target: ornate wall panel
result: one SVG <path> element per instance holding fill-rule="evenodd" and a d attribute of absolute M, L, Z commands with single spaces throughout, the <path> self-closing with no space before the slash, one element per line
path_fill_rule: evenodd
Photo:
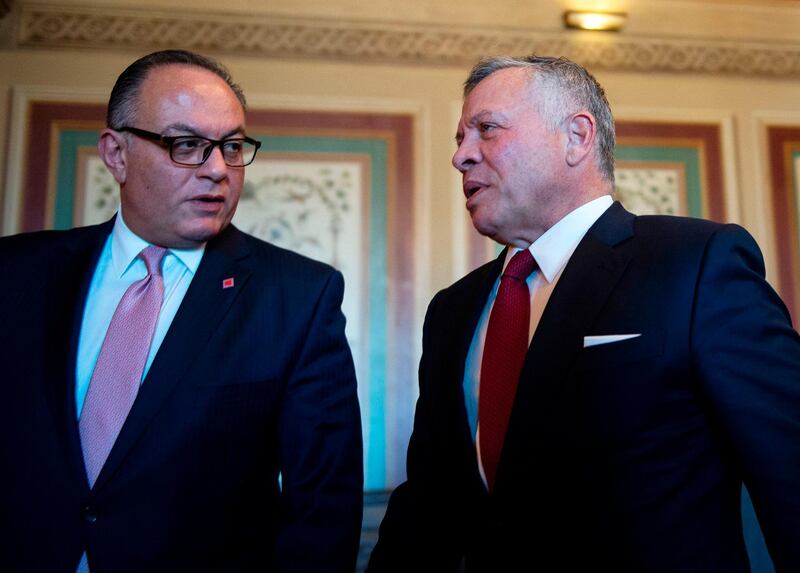
<path fill-rule="evenodd" d="M 769 126 L 767 130 L 770 176 L 778 271 L 777 288 L 793 315 L 795 327 L 800 323 L 800 222 L 800 154 L 800 126 Z"/>
<path fill-rule="evenodd" d="M 721 147 L 721 127 L 716 124 L 632 121 L 617 121 L 616 177 L 617 197 L 628 209 L 637 214 L 663 214 L 699 217 L 724 222 L 726 218 L 725 197 L 725 185 Z"/>

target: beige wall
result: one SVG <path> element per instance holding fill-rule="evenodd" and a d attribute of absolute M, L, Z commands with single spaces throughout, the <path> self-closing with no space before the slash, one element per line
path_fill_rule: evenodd
<path fill-rule="evenodd" d="M 468 69 L 468 64 L 437 65 L 403 62 L 389 63 L 231 55 L 211 52 L 229 66 L 255 106 L 359 110 L 366 109 L 412 113 L 416 119 L 415 157 L 417 170 L 416 255 L 420 317 L 431 295 L 466 270 L 458 241 L 468 231 L 458 184 L 449 161 L 453 148 L 454 119 L 460 101 L 460 85 Z M 774 253 L 763 136 L 763 122 L 800 123 L 800 77 L 771 77 L 603 70 L 597 69 L 595 74 L 606 88 L 617 117 L 721 122 L 725 130 L 729 219 L 743 223 L 756 237 L 765 253 L 771 279 Z M 3 95 L 0 117 L 0 164 L 3 168 L 2 186 L 6 184 L 9 166 L 8 139 L 11 114 L 11 91 L 20 87 L 81 93 L 83 97 L 104 99 L 120 70 L 142 52 L 133 50 L 19 47 L 6 36 L 0 55 L 0 91 Z M 334 1 L 273 0 L 269 3 L 240 2 L 232 10 L 330 19 L 346 8 L 354 19 L 441 23 L 450 19 L 463 26 L 479 26 L 482 20 L 503 26 L 540 23 L 539 28 L 559 33 L 561 2 L 540 2 L 539 11 L 529 12 L 530 2 L 506 2 L 507 11 L 496 10 L 497 4 L 469 0 L 456 3 L 424 2 L 419 3 Z M 699 23 L 728 22 L 732 38 L 746 36 L 745 20 L 751 19 L 750 38 L 794 39 L 786 23 L 800 23 L 799 2 L 717 2 L 639 2 L 648 12 L 636 20 L 632 14 L 630 26 L 642 33 L 667 26 L 666 13 L 673 19 L 676 8 L 692 8 L 694 16 L 673 30 L 693 37 L 703 32 L 716 39 L 725 32 Z M 192 3 L 201 8 L 216 9 L 218 2 Z M 106 5 L 131 6 L 119 0 Z M 142 0 L 139 5 L 162 5 Z M 741 11 L 733 20 L 730 9 Z"/>

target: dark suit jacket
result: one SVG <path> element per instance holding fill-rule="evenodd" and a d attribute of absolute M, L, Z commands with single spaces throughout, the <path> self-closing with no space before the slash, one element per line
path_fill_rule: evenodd
<path fill-rule="evenodd" d="M 595 223 L 575 251 L 554 290 L 535 333 L 522 371 L 492 496 L 488 494 L 480 478 L 464 406 L 463 381 L 465 360 L 479 317 L 502 266 L 505 253 L 438 294 L 430 304 L 424 327 L 419 399 L 408 454 L 408 478 L 392 495 L 368 571 L 455 571 L 463 558 L 467 572 L 557 571 L 672 572 L 734 573 L 748 570 L 740 513 L 741 483 L 747 484 L 778 571 L 800 571 L 800 340 L 781 301 L 764 280 L 763 259 L 751 237 L 738 226 L 671 217 L 635 217 L 616 203 Z M 585 335 L 642 334 L 622 342 L 583 348 Z"/>
<path fill-rule="evenodd" d="M 209 243 L 196 274 L 142 386 L 126 422 L 93 489 L 89 490 L 82 459 L 74 395 L 76 351 L 85 298 L 99 253 L 112 227 L 110 223 L 75 230 L 11 236 L 0 240 L 0 276 L 5 277 L 0 302 L 3 413 L 0 417 L 0 532 L 0 571 L 73 573 L 85 548 L 92 573 L 162 571 L 353 571 L 358 547 L 362 504 L 362 460 L 360 420 L 352 358 L 344 334 L 342 276 L 332 268 L 258 240 L 231 227 Z M 222 289 L 222 280 L 234 277 L 234 287 Z"/>

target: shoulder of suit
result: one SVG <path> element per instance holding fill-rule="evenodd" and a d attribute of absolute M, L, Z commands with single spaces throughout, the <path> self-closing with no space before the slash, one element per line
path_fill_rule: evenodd
<path fill-rule="evenodd" d="M 615 240 L 621 238 L 645 238 L 649 240 L 664 241 L 668 242 L 677 238 L 685 241 L 694 238 L 707 238 L 722 229 L 728 227 L 742 231 L 738 225 L 724 224 L 704 219 L 684 216 L 670 215 L 637 215 L 626 210 L 619 202 L 615 202 L 598 220 L 592 227 L 588 234 L 610 237 Z M 632 234 L 626 237 L 624 233 L 620 236 L 619 229 L 630 225 Z"/>
<path fill-rule="evenodd" d="M 292 250 L 273 244 L 235 228 L 246 245 L 251 255 L 257 259 L 261 259 L 272 267 L 276 265 L 290 269 L 295 269 L 304 273 L 317 274 L 328 274 L 337 270 L 327 263 L 314 259 Z"/>
<path fill-rule="evenodd" d="M 19 256 L 23 257 L 40 256 L 45 256 L 58 246 L 70 246 L 85 241 L 96 242 L 107 236 L 111 229 L 111 225 L 107 222 L 102 224 L 63 230 L 46 230 L 22 233 L 0 237 L 0 255 L 4 258 Z"/>
<path fill-rule="evenodd" d="M 748 232 L 742 227 L 736 224 L 728 223 L 721 223 L 704 219 L 680 216 L 662 215 L 644 215 L 635 217 L 635 235 L 645 236 L 649 239 L 655 239 L 662 238 L 668 240 L 678 240 L 684 242 L 695 240 L 705 241 L 710 237 L 721 232 L 750 236 Z"/>
<path fill-rule="evenodd" d="M 633 240 L 619 246 L 624 249 L 630 249 L 640 261 L 648 260 L 657 262 L 661 268 L 671 268 L 671 264 L 679 265 L 683 268 L 694 261 L 699 264 L 708 253 L 723 253 L 733 248 L 741 248 L 753 254 L 758 260 L 762 258 L 760 248 L 750 233 L 738 224 L 722 223 L 696 218 L 672 216 L 636 216 L 634 224 Z"/>
<path fill-rule="evenodd" d="M 636 224 L 640 226 L 643 225 L 671 229 L 691 229 L 695 228 L 712 230 L 720 227 L 723 224 L 705 219 L 684 216 L 672 215 L 635 215 Z"/>

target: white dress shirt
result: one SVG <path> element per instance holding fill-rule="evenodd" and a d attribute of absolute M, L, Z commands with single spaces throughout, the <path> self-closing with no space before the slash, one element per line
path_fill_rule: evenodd
<path fill-rule="evenodd" d="M 588 230 L 613 203 L 611 196 L 605 195 L 581 206 L 568 214 L 549 229 L 528 248 L 539 266 L 528 278 L 527 282 L 531 298 L 531 306 L 529 332 L 529 344 L 532 339 L 545 307 L 556 284 L 574 251 Z M 480 458 L 478 411 L 481 364 L 489 318 L 499 287 L 500 277 L 498 277 L 492 289 L 476 328 L 467 356 L 463 383 L 467 415 L 472 435 L 475 441 L 480 471 L 485 483 L 485 476 Z M 514 254 L 522 249 L 509 248 L 503 266 L 503 270 Z"/>
<path fill-rule="evenodd" d="M 116 307 L 129 286 L 147 275 L 145 263 L 138 255 L 149 244 L 130 230 L 125 223 L 120 209 L 113 228 L 99 258 L 88 292 L 81 326 L 77 358 L 75 395 L 77 411 L 79 417 L 98 356 Z M 162 273 L 164 284 L 164 298 L 143 374 L 144 379 L 187 291 L 203 256 L 205 245 L 194 249 L 169 249 L 165 255 L 162 264 Z"/>

